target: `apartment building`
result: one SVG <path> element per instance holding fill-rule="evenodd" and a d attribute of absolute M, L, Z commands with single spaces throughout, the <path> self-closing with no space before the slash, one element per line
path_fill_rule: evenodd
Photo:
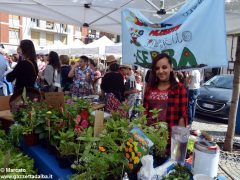
<path fill-rule="evenodd" d="M 23 32 L 23 28 L 22 24 L 23 22 L 23 18 L 19 16 L 14 15 L 5 13 L 0 13 L 0 43 L 7 49 L 12 47 L 16 47 L 19 43 L 19 40 L 22 39 Z"/>
<path fill-rule="evenodd" d="M 0 43 L 7 49 L 14 49 L 18 46 L 21 39 L 31 39 L 37 49 L 40 49 L 47 46 L 57 47 L 63 44 L 67 45 L 72 43 L 76 39 L 82 40 L 86 45 L 92 41 L 101 37 L 104 35 L 116 42 L 119 42 L 120 39 L 119 36 L 104 32 L 101 32 L 84 27 L 70 25 L 48 21 L 42 20 L 35 18 L 23 17 L 15 15 L 4 13 L 0 13 Z"/>

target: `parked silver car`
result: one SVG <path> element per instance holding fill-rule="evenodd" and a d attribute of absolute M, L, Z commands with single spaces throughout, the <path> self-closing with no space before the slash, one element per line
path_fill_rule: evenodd
<path fill-rule="evenodd" d="M 233 80 L 233 75 L 216 75 L 205 83 L 204 84 L 200 89 L 200 94 L 197 100 L 196 107 L 196 114 L 198 114 L 204 116 L 222 119 L 224 120 L 228 120 L 231 103 L 232 94 Z"/>

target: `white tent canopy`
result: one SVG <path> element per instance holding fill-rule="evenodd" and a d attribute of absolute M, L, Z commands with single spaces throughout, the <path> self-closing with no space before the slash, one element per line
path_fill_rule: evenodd
<path fill-rule="evenodd" d="M 80 48 L 85 46 L 85 45 L 81 40 L 77 39 L 76 38 L 73 42 L 66 46 L 69 48 Z"/>
<path fill-rule="evenodd" d="M 117 43 L 115 44 L 110 46 L 106 46 L 105 49 L 105 54 L 111 54 L 118 55 L 122 55 L 122 43 L 120 42 L 121 43 Z"/>
<path fill-rule="evenodd" d="M 159 0 L 70 0 L 4 0 L 0 0 L 0 11 L 8 12 L 14 14 L 55 21 L 58 22 L 80 26 L 86 23 L 93 29 L 100 30 L 106 32 L 111 32 L 117 34 L 121 34 L 121 10 L 125 8 L 134 8 L 142 10 L 147 18 L 158 21 L 172 13 L 176 12 L 181 5 L 186 1 L 184 0 L 164 0 L 164 8 L 167 10 L 166 16 L 160 16 L 155 13 L 161 8 Z M 240 17 L 240 0 L 226 0 L 226 10 L 227 30 L 229 33 L 236 32 L 240 32 L 240 25 L 239 21 Z M 213 11 L 215 10 L 213 6 Z"/>
<path fill-rule="evenodd" d="M 114 42 L 110 40 L 110 39 L 105 36 L 104 36 L 100 38 L 99 39 L 94 41 L 91 43 L 86 45 L 86 49 L 87 48 L 99 47 L 99 53 L 100 55 L 104 55 L 105 53 L 105 46 L 109 46 L 114 45 Z"/>

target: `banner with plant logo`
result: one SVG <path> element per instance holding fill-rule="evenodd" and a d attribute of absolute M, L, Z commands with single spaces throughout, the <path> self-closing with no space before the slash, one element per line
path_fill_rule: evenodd
<path fill-rule="evenodd" d="M 137 64 L 144 67 L 150 67 L 153 59 L 159 53 L 164 52 L 169 54 L 173 61 L 174 69 L 209 67 L 218 67 L 227 65 L 226 29 L 225 20 L 225 4 L 224 0 L 188 0 L 185 5 L 180 8 L 178 12 L 159 23 L 153 23 L 144 16 L 139 10 L 131 9 L 126 9 L 122 11 L 122 25 L 123 47 L 123 63 L 128 64 Z"/>

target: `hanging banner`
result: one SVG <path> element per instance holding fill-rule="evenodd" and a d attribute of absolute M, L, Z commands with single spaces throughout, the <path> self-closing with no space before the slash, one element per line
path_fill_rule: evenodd
<path fill-rule="evenodd" d="M 174 69 L 196 68 L 207 67 L 219 67 L 227 65 L 226 29 L 225 20 L 225 0 L 188 0 L 185 5 L 181 7 L 177 13 L 164 20 L 160 23 L 153 23 L 144 16 L 140 11 L 133 9 L 126 9 L 122 11 L 122 25 L 123 47 L 123 64 L 137 64 L 144 67 L 150 67 L 153 59 L 159 53 L 164 52 L 170 55 L 173 61 Z"/>

